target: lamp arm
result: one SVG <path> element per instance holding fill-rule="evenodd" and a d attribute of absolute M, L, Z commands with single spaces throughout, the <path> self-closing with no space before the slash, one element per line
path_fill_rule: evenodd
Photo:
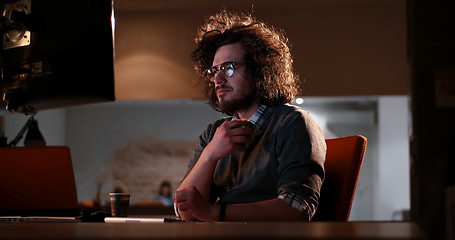
<path fill-rule="evenodd" d="M 34 115 L 32 115 L 25 124 L 16 136 L 8 145 L 9 147 L 13 147 L 17 145 L 18 142 L 22 139 L 24 134 L 28 129 L 31 125 L 34 119 Z"/>

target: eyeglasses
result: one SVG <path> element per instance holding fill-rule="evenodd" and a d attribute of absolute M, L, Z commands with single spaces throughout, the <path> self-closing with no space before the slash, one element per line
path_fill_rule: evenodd
<path fill-rule="evenodd" d="M 210 78 L 211 78 L 211 81 L 213 81 L 213 78 L 218 71 L 222 71 L 226 76 L 230 77 L 234 74 L 235 66 L 238 64 L 243 64 L 241 63 L 229 62 L 225 62 L 217 66 L 213 66 L 205 70 L 205 75 Z"/>

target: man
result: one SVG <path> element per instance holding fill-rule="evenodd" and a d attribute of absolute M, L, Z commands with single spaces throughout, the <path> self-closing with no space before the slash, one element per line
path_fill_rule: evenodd
<path fill-rule="evenodd" d="M 220 119 L 209 125 L 199 138 L 200 142 L 194 152 L 194 158 L 190 161 L 188 171 L 174 197 L 178 213 L 182 219 L 208 221 L 277 221 L 310 220 L 316 210 L 321 186 L 324 176 L 323 164 L 325 159 L 326 149 L 324 137 L 321 129 L 310 114 L 301 108 L 289 105 L 297 93 L 297 77 L 293 70 L 292 59 L 286 39 L 281 33 L 248 15 L 228 13 L 224 11 L 209 18 L 196 37 L 197 48 L 192 55 L 202 82 L 207 85 L 206 92 L 210 104 L 214 109 L 233 116 Z"/>

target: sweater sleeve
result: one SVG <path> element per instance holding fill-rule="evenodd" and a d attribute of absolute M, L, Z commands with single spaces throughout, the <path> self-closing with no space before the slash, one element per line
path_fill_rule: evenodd
<path fill-rule="evenodd" d="M 321 185 L 324 178 L 324 165 L 326 150 L 325 139 L 322 130 L 313 117 L 304 110 L 297 111 L 285 116 L 281 122 L 278 132 L 276 149 L 278 156 L 278 172 L 279 176 L 278 189 L 278 197 L 282 199 L 292 207 L 306 214 L 310 220 L 316 211 L 320 194 Z"/>

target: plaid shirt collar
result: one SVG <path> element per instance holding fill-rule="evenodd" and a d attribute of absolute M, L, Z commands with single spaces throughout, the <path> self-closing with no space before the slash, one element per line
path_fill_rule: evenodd
<path fill-rule="evenodd" d="M 258 129 L 261 127 L 270 114 L 272 110 L 272 108 L 268 107 L 265 105 L 261 105 L 248 121 L 253 124 L 255 128 Z M 237 113 L 234 113 L 232 120 L 240 119 Z"/>

